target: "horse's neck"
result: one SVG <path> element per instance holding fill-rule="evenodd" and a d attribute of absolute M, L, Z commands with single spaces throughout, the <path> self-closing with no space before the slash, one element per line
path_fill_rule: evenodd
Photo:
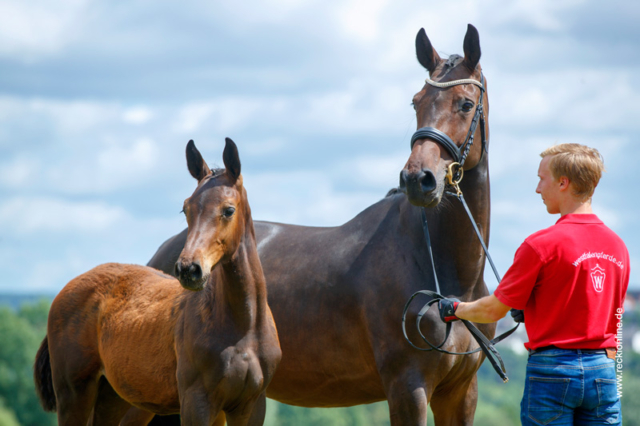
<path fill-rule="evenodd" d="M 441 291 L 445 295 L 450 294 L 474 299 L 487 292 L 482 278 L 485 262 L 485 255 L 472 224 L 461 202 L 456 198 L 449 196 L 450 206 L 443 206 L 442 211 L 436 211 L 429 215 L 429 228 L 433 235 L 437 233 L 438 237 L 431 239 Z M 488 243 L 489 235 L 490 207 L 490 190 L 486 158 L 480 165 L 465 174 L 461 187 L 464 197 L 485 242 Z"/>
<path fill-rule="evenodd" d="M 261 321 L 265 314 L 267 305 L 265 280 L 259 259 L 253 230 L 247 230 L 239 248 L 230 261 L 226 262 L 220 266 L 216 277 L 219 281 L 213 286 L 215 310 L 219 313 L 224 312 L 230 315 L 236 325 L 243 330 L 255 329 L 257 323 Z"/>

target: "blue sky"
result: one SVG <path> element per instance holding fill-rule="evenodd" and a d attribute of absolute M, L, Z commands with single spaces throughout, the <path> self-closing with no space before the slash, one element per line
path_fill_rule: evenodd
<path fill-rule="evenodd" d="M 640 233 L 637 226 L 639 145 L 637 141 L 640 52 L 640 5 L 626 1 L 458 1 L 437 2 L 404 0 L 191 2 L 141 1 L 126 2 L 2 0 L 0 10 L 0 292 L 56 292 L 73 277 L 103 262 L 146 263 L 162 241 L 186 227 L 180 206 L 196 185 L 186 170 L 184 147 L 192 138 L 210 164 L 219 164 L 226 135 L 237 142 L 254 218 L 307 225 L 339 225 L 382 197 L 396 182 L 409 153 L 408 140 L 417 126 L 410 99 L 422 87 L 426 72 L 415 59 L 414 38 L 422 26 L 441 56 L 461 52 L 467 22 L 478 27 L 483 54 L 481 61 L 488 82 L 490 107 L 492 202 L 491 252 L 501 273 L 506 271 L 520 242 L 530 233 L 554 223 L 558 216 L 549 216 L 535 191 L 539 151 L 555 143 L 580 142 L 599 148 L 608 167 L 594 198 L 594 211 L 626 241 L 631 253 L 631 284 L 640 289 Z M 487 283 L 494 289 L 495 281 L 488 272 Z"/>

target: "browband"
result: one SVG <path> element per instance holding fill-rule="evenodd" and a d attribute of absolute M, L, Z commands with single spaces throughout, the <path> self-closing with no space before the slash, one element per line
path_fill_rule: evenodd
<path fill-rule="evenodd" d="M 473 84 L 479 87 L 480 89 L 485 90 L 485 89 L 482 83 L 474 79 L 464 79 L 456 80 L 445 82 L 438 82 L 431 80 L 427 78 L 425 81 L 429 85 L 440 88 L 445 88 L 458 85 L 465 84 Z"/>

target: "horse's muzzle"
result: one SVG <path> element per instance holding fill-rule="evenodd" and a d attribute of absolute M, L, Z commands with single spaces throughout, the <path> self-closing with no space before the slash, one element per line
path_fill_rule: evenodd
<path fill-rule="evenodd" d="M 183 287 L 189 290 L 196 291 L 202 290 L 209 274 L 205 275 L 199 262 L 183 262 L 179 259 L 175 265 L 175 275 L 178 279 Z"/>
<path fill-rule="evenodd" d="M 416 206 L 427 207 L 434 207 L 439 203 L 442 193 L 440 189 L 434 173 L 428 169 L 423 169 L 416 173 L 410 173 L 406 168 L 400 172 L 400 189 L 406 193 L 410 202 Z"/>

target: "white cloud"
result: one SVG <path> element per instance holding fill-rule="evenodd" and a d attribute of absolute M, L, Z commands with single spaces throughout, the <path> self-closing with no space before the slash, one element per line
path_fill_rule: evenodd
<path fill-rule="evenodd" d="M 0 204 L 0 226 L 19 235 L 32 235 L 42 233 L 80 232 L 101 232 L 122 220 L 128 215 L 122 208 L 107 205 L 103 202 L 76 202 L 48 197 L 25 197 L 17 196 L 9 199 Z"/>
<path fill-rule="evenodd" d="M 351 0 L 346 2 L 338 10 L 338 19 L 342 26 L 344 32 L 349 36 L 354 36 L 364 41 L 371 41 L 377 38 L 380 28 L 379 22 L 380 16 L 385 7 L 390 2 L 387 0 Z"/>
<path fill-rule="evenodd" d="M 384 191 L 396 186 L 399 184 L 399 175 L 409 157 L 408 149 L 405 151 L 400 151 L 390 155 L 382 156 L 364 155 L 351 160 L 343 164 L 342 171 L 342 179 L 347 179 L 350 177 L 360 185 L 366 186 L 377 189 L 380 193 L 380 197 L 384 195 Z"/>
<path fill-rule="evenodd" d="M 115 182 L 129 183 L 132 179 L 139 179 L 151 171 L 155 165 L 158 157 L 158 152 L 156 143 L 152 140 L 147 138 L 140 138 L 128 146 L 120 144 L 109 146 L 97 154 L 97 163 L 99 171 L 103 178 L 108 178 L 112 183 Z"/>
<path fill-rule="evenodd" d="M 87 3 L 87 0 L 63 0 L 52 2 L 41 0 L 22 1 L 18 0 L 4 0 L 0 4 L 0 56 L 9 57 L 15 57 L 29 62 L 39 59 L 43 56 L 55 54 L 69 43 L 75 37 L 75 31 L 81 22 L 81 17 Z"/>
<path fill-rule="evenodd" d="M 244 180 L 252 210 L 254 219 L 319 226 L 335 226 L 344 223 L 368 206 L 384 197 L 385 193 L 371 190 L 341 191 L 334 183 L 335 175 L 329 176 L 325 172 L 306 170 L 302 171 L 273 172 L 254 174 L 249 171 L 243 172 Z"/>
<path fill-rule="evenodd" d="M 151 119 L 152 119 L 154 114 L 150 108 L 144 106 L 140 106 L 125 110 L 122 117 L 124 122 L 132 124 L 143 124 L 147 123 Z"/>
<path fill-rule="evenodd" d="M 19 188 L 25 185 L 26 183 L 35 179 L 38 168 L 37 160 L 25 158 L 26 157 L 14 157 L 9 164 L 0 164 L 0 186 L 4 186 L 10 188 Z"/>
<path fill-rule="evenodd" d="M 563 14 L 585 2 L 585 0 L 571 0 L 559 2 L 552 0 L 518 0 L 514 1 L 492 0 L 487 3 L 483 9 L 487 15 L 491 16 L 491 20 L 493 24 L 507 23 L 513 25 L 516 21 L 521 25 L 525 23 L 541 31 L 552 31 L 556 32 L 565 28 L 565 21 L 563 18 Z"/>

